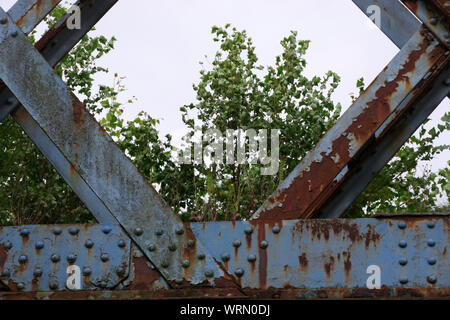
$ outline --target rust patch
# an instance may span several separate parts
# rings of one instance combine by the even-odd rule
[[[306,254],[307,253],[303,253],[298,257],[299,261],[299,265],[301,270],[303,271],[307,271],[308,269],[308,260]]]
[[[331,273],[335,270],[334,269],[335,260],[333,256],[330,256],[329,262],[324,264],[324,269],[327,276],[329,278],[331,277]]]
[[[130,288],[132,290],[147,290],[151,288],[154,282],[160,279],[160,274],[155,270],[148,266],[146,262],[148,260],[144,257],[133,257],[133,263],[135,271],[134,272],[135,276],[134,277],[134,281],[131,283]]]
[[[4,264],[5,264],[8,257],[7,251],[2,244],[0,247],[0,269],[3,270]]]

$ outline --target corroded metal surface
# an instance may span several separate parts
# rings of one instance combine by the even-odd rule
[[[395,111],[398,105],[418,86],[422,86],[424,77],[429,77],[438,66],[439,72],[443,68],[442,64],[447,62],[445,50],[426,29],[421,28],[407,43],[383,71],[319,142],[314,149],[307,154],[298,165],[254,215],[253,219],[284,219],[309,218],[323,205],[334,191],[342,178],[349,174],[352,169],[351,162],[359,156],[381,126]]]
[[[70,175],[67,178],[69,185],[74,185],[81,177],[103,203],[117,221],[163,275],[166,279],[181,283],[185,281],[191,284],[214,283],[218,281],[226,281],[226,276],[200,242],[196,241],[192,233],[185,229],[180,219],[164,202],[153,188],[75,96],[29,42],[17,26],[10,20],[0,27],[0,76],[50,140],[57,147],[68,163],[68,169],[75,177],[74,181]],[[187,260],[191,268],[185,269],[180,266]],[[0,12],[0,18],[6,18],[5,12]],[[198,259],[197,254],[203,254],[204,258]],[[190,247],[189,242],[195,243]]]
[[[221,262],[223,268],[233,275],[243,289],[248,288],[260,289],[275,288],[306,288],[310,289],[331,288],[366,288],[366,281],[368,277],[367,268],[373,264],[381,269],[381,285],[389,289],[402,288],[450,286],[450,274],[448,270],[450,259],[447,253],[450,236],[450,218],[420,217],[422,218],[372,219],[288,220],[273,222],[256,221],[192,223],[191,228],[198,239],[203,241],[216,260]],[[430,282],[430,277],[436,280]]]
[[[52,291],[67,290],[66,284],[68,277],[67,271],[69,266],[75,266],[79,268],[81,278],[80,289],[89,290],[114,288],[119,282],[128,277],[130,260],[130,248],[131,242],[128,236],[117,226],[105,225],[31,225],[18,227],[6,227],[0,228],[0,282],[10,291]]]

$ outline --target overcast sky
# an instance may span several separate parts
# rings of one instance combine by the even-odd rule
[[[334,101],[341,102],[344,110],[350,106],[350,93],[357,91],[355,87],[356,81],[362,76],[368,85],[398,51],[394,44],[380,31],[369,20],[350,0],[206,0],[166,0],[162,1],[134,0],[120,0],[97,25],[96,33],[117,38],[116,49],[102,59],[101,63],[112,71],[109,75],[99,77],[98,81],[107,84],[112,84],[114,72],[126,77],[124,83],[128,90],[126,96],[134,96],[139,100],[126,111],[126,117],[131,118],[141,110],[146,110],[152,117],[161,119],[160,134],[182,135],[183,129],[179,107],[195,101],[195,94],[191,85],[199,80],[200,61],[204,60],[204,54],[213,57],[217,49],[217,43],[212,41],[211,29],[213,25],[223,26],[228,23],[240,29],[245,29],[253,39],[261,65],[273,64],[275,56],[281,53],[280,40],[292,30],[298,31],[300,39],[312,40],[306,57],[307,63],[306,76],[322,75],[330,69],[341,75],[341,83],[333,97]],[[432,115],[433,120],[439,119],[450,106],[447,98]],[[433,168],[443,167],[450,156],[449,151],[433,160]],[[0,0],[0,5],[7,11],[16,0]],[[450,133],[446,132],[439,142],[450,143]]]

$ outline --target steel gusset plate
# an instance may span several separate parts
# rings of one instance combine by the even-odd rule
[[[59,167],[65,165],[68,174],[65,178],[70,186],[82,179],[93,195],[98,198],[166,279],[181,285],[184,281],[190,284],[204,284],[215,285],[216,278],[222,280],[225,275],[210,255],[182,223],[180,219],[164,202],[153,188],[107,134],[31,44],[17,26],[9,18],[4,11],[0,10],[0,18],[7,18],[7,23],[0,26],[0,77],[5,83],[39,126],[45,143],[51,142],[53,149],[40,149],[48,158],[52,158],[51,150],[58,149],[60,153],[55,161],[61,161]],[[189,263],[189,268],[182,267]],[[73,173],[75,180],[71,181]]]
[[[131,242],[129,238],[118,226],[106,225],[31,225],[16,227],[0,227],[0,288],[2,282],[7,291],[53,291],[68,290],[67,283],[69,276],[67,267],[78,268],[80,270],[69,272],[80,272],[75,276],[81,276],[80,287],[71,287],[75,290],[82,290],[111,289],[128,276],[129,271]]]
[[[380,271],[380,289],[389,290],[396,288],[419,288],[450,287],[450,282],[448,246],[450,238],[450,218],[446,217],[415,217],[388,219],[367,219],[287,220],[274,222],[252,221],[191,223],[191,229],[198,239],[204,242],[207,248],[229,273],[234,275],[244,291],[248,289],[293,288],[315,289],[326,288],[360,288],[367,289],[367,281],[372,272],[369,266],[377,266]]]

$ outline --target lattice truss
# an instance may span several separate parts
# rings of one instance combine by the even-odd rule
[[[290,298],[341,297],[392,297],[397,296],[450,297],[450,283],[448,246],[450,225],[449,216],[382,217],[366,219],[338,219],[358,195],[437,106],[450,93],[449,52],[449,27],[450,1],[352,0],[366,15],[370,5],[377,5],[382,11],[381,29],[401,50],[318,144],[299,164],[249,221],[193,223],[183,223],[127,158],[52,68],[118,0],[88,0],[76,2],[81,11],[81,29],[69,30],[66,25],[67,14],[33,46],[26,37],[60,0],[19,0],[7,13],[0,8],[0,77],[4,84],[0,88],[0,121],[10,114],[33,141],[98,220],[99,225],[36,225],[0,228],[0,298],[89,298],[226,297]],[[369,289],[367,285],[372,272],[381,274],[380,288]],[[78,291],[71,286],[78,280]]]

